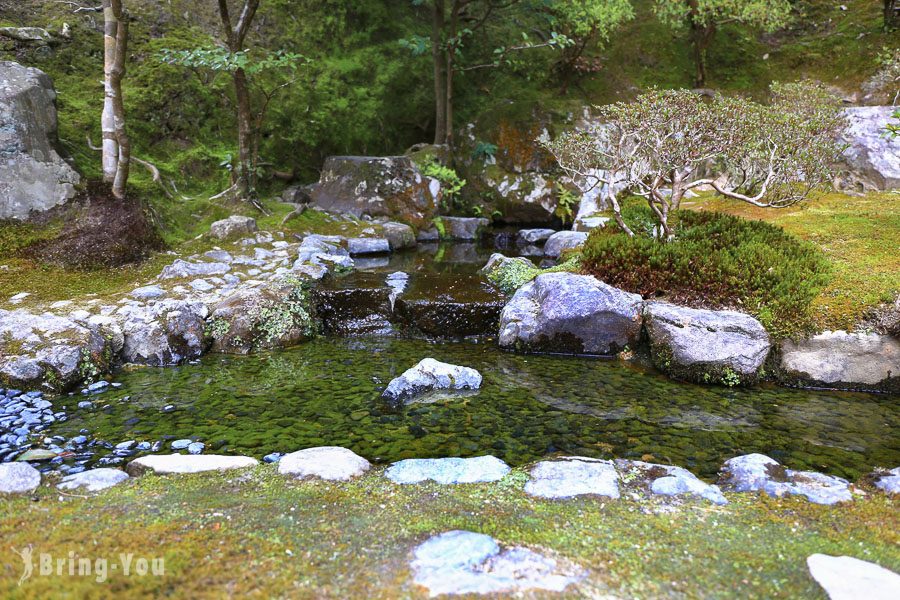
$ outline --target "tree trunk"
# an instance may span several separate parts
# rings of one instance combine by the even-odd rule
[[[445,143],[451,147],[453,143],[454,87],[453,83],[455,66],[454,61],[459,30],[459,19],[460,13],[465,3],[460,0],[454,0],[451,10],[447,45],[445,50],[446,72],[445,97],[445,115],[446,130]]]
[[[125,130],[125,121],[124,106],[121,89],[121,82],[125,72],[128,31],[121,0],[103,0],[104,28],[104,104],[101,117],[102,139],[102,160],[103,180],[112,185],[112,193],[118,199],[124,198],[130,166],[130,143]]]
[[[715,32],[714,24],[704,24],[699,21],[698,14],[699,8],[696,0],[690,0],[690,33],[693,56],[696,71],[694,83],[697,88],[705,87],[707,79],[706,57],[706,53]]]
[[[235,174],[235,181],[241,194],[244,199],[251,199],[255,193],[255,169],[253,153],[253,119],[249,87],[244,69],[236,69],[233,74],[236,102],[238,134],[238,161]]]
[[[896,0],[884,0],[884,28],[888,31],[900,26],[900,7],[898,5]]]
[[[432,34],[431,38],[434,82],[435,106],[435,131],[434,144],[444,144],[447,140],[447,107],[446,103],[447,95],[446,87],[447,81],[446,64],[444,56],[443,38],[445,15],[445,0],[434,0],[432,24]]]

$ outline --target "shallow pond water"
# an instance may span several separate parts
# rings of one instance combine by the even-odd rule
[[[57,398],[56,405],[68,407],[69,421],[55,424],[47,433],[74,436],[84,427],[97,438],[114,444],[126,440],[150,441],[194,437],[207,444],[206,452],[243,453],[256,456],[322,445],[342,445],[373,461],[385,462],[414,457],[494,455],[516,466],[554,453],[643,459],[685,466],[704,477],[712,477],[725,458],[760,451],[795,469],[812,469],[855,479],[876,466],[893,467],[900,464],[900,397],[795,390],[772,387],[732,389],[675,383],[650,370],[618,361],[571,357],[520,355],[500,351],[492,342],[438,342],[398,338],[321,338],[288,351],[247,357],[209,355],[196,364],[164,369],[146,368],[123,372],[116,377],[124,387],[91,397],[95,409],[75,409],[82,396]],[[426,356],[479,369],[485,378],[481,391],[473,396],[392,409],[380,399],[380,393],[390,380]]]

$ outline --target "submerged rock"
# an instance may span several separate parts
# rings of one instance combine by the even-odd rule
[[[723,487],[739,492],[749,492],[762,491],[771,496],[778,497],[786,495],[802,495],[812,503],[829,505],[853,500],[847,480],[814,472],[800,472],[787,469],[770,457],[760,454],[749,454],[727,460],[723,465],[719,482]]]
[[[499,481],[510,471],[510,467],[503,461],[493,456],[482,456],[471,458],[409,459],[399,461],[393,464],[387,469],[385,476],[394,483],[401,484],[413,484],[431,480],[441,484],[453,484],[476,483]]]
[[[112,487],[129,479],[128,474],[118,469],[106,468],[99,468],[82,472],[64,477],[58,487],[65,490],[74,490],[83,487],[85,491],[94,492],[106,489]]]
[[[559,258],[563,252],[576,248],[584,244],[588,237],[588,233],[572,231],[561,231],[555,233],[548,238],[544,246],[544,251],[545,255],[551,258]]]
[[[782,343],[780,363],[780,379],[785,383],[795,385],[871,391],[900,392],[900,341],[888,335],[828,331],[804,340],[786,340]]]
[[[392,380],[381,397],[393,403],[408,401],[417,397],[439,391],[457,391],[476,390],[480,388],[482,381],[482,377],[479,372],[474,369],[440,362],[432,358],[426,358],[413,367],[404,372],[401,376]]]
[[[639,295],[626,292],[601,282],[594,277],[561,272],[542,274],[520,288],[502,311],[500,327],[500,346],[526,351],[608,355],[617,353],[627,347],[634,347],[640,339],[643,301]]]
[[[32,492],[37,489],[40,484],[41,480],[40,472],[26,463],[17,462],[19,463],[6,463],[0,464],[0,494],[27,494]]]
[[[169,454],[171,455],[151,455],[140,457],[127,464],[126,471],[132,476],[138,476],[150,472],[157,474],[184,474],[248,468],[259,464],[256,459],[245,456]]]
[[[209,234],[212,237],[221,240],[225,240],[251,234],[257,231],[258,228],[256,220],[250,217],[238,215],[232,215],[226,219],[220,220],[211,224]]]
[[[525,486],[525,492],[530,495],[550,499],[560,499],[583,495],[598,495],[616,499],[620,496],[618,484],[619,477],[614,464],[610,461],[577,457],[565,457],[558,459],[538,462],[530,471],[530,479]]]
[[[528,549],[515,547],[502,551],[498,543],[490,536],[466,531],[456,530],[433,536],[415,549],[411,567],[415,584],[425,587],[432,597],[445,594],[494,594],[542,590],[560,592],[584,577],[584,572],[574,569],[562,570],[555,560]]]
[[[322,325],[323,333],[331,335],[347,336],[364,335],[390,335],[393,331],[393,302],[404,287],[398,283],[398,287],[392,286],[381,273],[354,272],[344,277],[332,278],[322,282],[312,291],[312,300],[314,304],[316,317]]]
[[[807,565],[814,580],[824,589],[830,600],[894,600],[900,596],[900,575],[873,563],[847,556],[832,556],[821,554],[813,554],[807,558]]]
[[[644,321],[650,344],[652,358],[655,366],[662,371],[676,378],[703,383],[745,384],[754,382],[768,355],[770,347],[769,337],[763,326],[751,316],[736,311],[718,311],[694,309],[658,302],[647,303],[644,313]]]
[[[330,446],[310,448],[287,454],[281,457],[278,463],[278,472],[283,475],[290,475],[300,478],[311,477],[333,481],[347,481],[355,477],[360,476],[370,469],[371,465],[368,461],[346,448]]]

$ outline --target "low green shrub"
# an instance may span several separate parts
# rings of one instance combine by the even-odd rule
[[[812,326],[811,303],[830,279],[830,264],[817,248],[788,234],[780,228],[764,222],[747,220],[721,213],[681,211],[676,215],[675,238],[666,244],[653,237],[653,219],[648,207],[629,205],[624,209],[623,216],[636,233],[632,239],[613,227],[594,229],[584,246],[582,259],[584,270],[611,284],[647,297],[663,297],[671,301],[698,307],[717,308],[729,307],[754,314],[774,337],[782,337],[809,330]]]

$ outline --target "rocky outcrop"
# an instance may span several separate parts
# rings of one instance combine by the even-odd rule
[[[225,219],[217,221],[211,224],[209,234],[212,237],[221,240],[225,240],[251,234],[257,231],[258,227],[255,219],[249,217],[237,215],[233,215]]]
[[[40,70],[23,66],[13,62],[0,62],[0,219],[25,219],[30,213],[44,211],[67,201],[75,196],[75,187],[79,182],[79,176],[71,166],[62,159],[56,148],[57,115],[55,104],[56,95],[50,78]]]
[[[886,126],[891,120],[895,107],[884,106],[874,107],[853,107],[845,109],[848,125],[841,141],[849,145],[844,152],[844,159],[853,174],[868,188],[879,190],[887,190],[900,189],[900,142],[884,134]]]
[[[121,360],[126,363],[140,364],[154,366],[174,365],[198,357],[204,353],[210,344],[206,329],[206,319],[208,312],[206,305],[200,302],[183,300],[166,299],[149,305],[127,305],[118,310],[116,317],[120,320],[124,338]]]
[[[718,382],[728,385],[748,384],[754,382],[768,355],[770,347],[769,337],[763,326],[751,316],[733,311],[717,311],[693,309],[660,302],[647,303],[644,313],[644,322],[649,339],[652,359],[655,367],[675,378],[702,383]]]
[[[726,460],[722,468],[719,483],[722,487],[738,492],[756,492],[761,491],[771,496],[778,497],[789,495],[798,495],[806,497],[810,502],[829,505],[852,500],[852,495],[847,480],[815,472],[801,472],[788,469],[770,457],[760,454],[750,454]]]
[[[480,175],[483,186],[491,191],[495,199],[493,205],[502,215],[503,221],[507,223],[548,223],[554,220],[559,201],[559,195],[552,180],[545,173],[535,172],[518,173],[505,171],[494,165],[486,167]]]
[[[335,156],[326,159],[319,182],[309,191],[314,206],[330,212],[349,213],[357,217],[367,216],[395,218],[419,227],[428,223],[436,214],[441,194],[439,181],[423,176],[410,158],[405,156],[385,157],[369,157]]]
[[[98,376],[109,370],[112,354],[111,344],[98,328],[88,327],[68,318],[49,314],[35,315],[23,310],[12,311],[0,310],[0,383],[10,387],[34,388],[43,386],[55,391],[67,391],[83,380]]]
[[[779,365],[779,378],[784,384],[793,385],[871,391],[900,392],[900,341],[891,336],[840,331],[827,331],[811,338],[799,340],[785,340],[782,344]]]
[[[401,376],[392,380],[381,396],[386,400],[393,403],[407,402],[416,399],[421,400],[421,396],[443,392],[448,393],[479,390],[482,382],[482,376],[475,369],[444,363],[431,358],[426,358],[413,367],[404,372]]]
[[[561,231],[554,234],[547,239],[544,248],[544,254],[551,258],[559,258],[565,251],[577,248],[584,244],[589,234],[585,232],[569,231]]]
[[[640,295],[628,293],[603,283],[591,276],[562,273],[545,273],[521,287],[502,311],[499,342],[502,347],[527,351],[606,355],[615,354],[627,347],[634,347],[640,339],[643,303]]]
[[[288,475],[300,478],[310,477],[332,481],[348,481],[353,478],[360,476],[370,469],[371,465],[368,461],[346,448],[329,446],[304,449],[281,457],[278,463],[278,472],[283,475]]]

